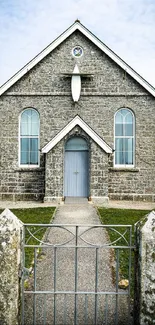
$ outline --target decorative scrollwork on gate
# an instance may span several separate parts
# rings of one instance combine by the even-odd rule
[[[41,225],[31,224],[33,225],[27,224],[29,225],[25,225],[25,235],[26,233],[25,241],[25,245],[28,246],[36,245],[55,246],[63,246],[67,245],[74,246],[80,246],[87,245],[95,247],[101,247],[121,245],[122,246],[127,246],[127,247],[131,245],[131,226],[117,225],[81,225],[56,225],[52,224],[48,225]],[[98,242],[93,242],[93,235],[94,231],[98,232]],[[114,240],[110,240],[110,232],[115,234]]]

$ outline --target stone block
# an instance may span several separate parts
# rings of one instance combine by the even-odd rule
[[[137,299],[138,303],[137,303],[139,315],[139,321],[135,324],[142,325],[151,325],[155,324],[155,212],[153,211],[150,213],[136,225],[136,234],[138,250],[138,257],[136,273],[136,279]]]
[[[5,209],[0,216],[0,324],[7,325],[18,325],[20,322],[20,303],[21,299],[20,294],[20,283],[19,274],[21,263],[21,253],[22,233],[23,225],[17,217],[9,210]]]

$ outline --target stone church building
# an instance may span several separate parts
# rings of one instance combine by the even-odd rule
[[[111,199],[148,200],[155,202],[155,89],[126,63],[78,21],[77,21],[18,72],[0,88],[0,117],[1,121],[0,136],[0,200],[27,200],[60,201],[68,197],[86,197],[98,203]]]

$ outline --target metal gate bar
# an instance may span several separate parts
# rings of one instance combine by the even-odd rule
[[[63,325],[67,324],[67,308],[69,296],[74,296],[74,325],[78,325],[78,297],[84,297],[84,325],[89,324],[88,316],[88,297],[94,296],[94,320],[93,324],[98,325],[99,299],[101,297],[105,297],[104,302],[104,324],[108,324],[108,319],[109,307],[108,302],[110,297],[115,297],[115,325],[118,325],[119,319],[119,297],[124,296],[128,297],[128,325],[132,324],[130,314],[130,297],[131,269],[131,251],[136,248],[132,244],[132,226],[128,225],[76,225],[70,224],[65,225],[43,224],[25,224],[24,226],[23,257],[22,288],[22,325],[26,325],[25,319],[26,305],[24,305],[24,298],[33,296],[33,314],[32,325],[38,325],[37,320],[37,314],[38,310],[37,303],[37,297],[43,297],[43,324],[47,325],[47,300],[49,296],[53,296],[53,322],[52,324],[57,325],[57,296],[63,296]],[[99,276],[99,250],[105,248],[107,251],[112,249],[116,250],[116,259],[115,282],[116,282],[115,291],[100,290],[98,286]],[[87,291],[78,289],[78,253],[79,249],[95,250],[95,258],[94,262],[95,266],[94,290],[89,290]],[[63,290],[57,289],[57,275],[58,269],[57,250],[66,250],[69,249],[74,249],[74,290]],[[53,251],[53,290],[37,290],[37,275],[38,255],[37,253],[38,249],[44,249]],[[114,231],[118,234],[119,238],[114,242],[95,243],[91,243],[83,237],[91,230],[96,230],[97,228]],[[69,233],[72,237],[61,243],[61,242],[55,245],[46,240],[46,235],[41,241],[37,237],[40,228],[38,227],[50,229],[61,229]],[[129,252],[128,274],[129,284],[128,290],[124,291],[120,290],[118,285],[119,279],[120,257],[120,250],[126,250],[126,248]],[[25,290],[24,286],[25,278],[25,259],[24,254],[25,248],[34,248],[33,288],[34,289]],[[120,238],[124,240],[124,245],[118,245]],[[37,241],[33,244],[30,243],[30,237]],[[28,232],[30,236],[27,240],[24,234]],[[126,233],[130,234],[128,240],[126,238]],[[119,228],[123,229],[122,233],[119,232]]]

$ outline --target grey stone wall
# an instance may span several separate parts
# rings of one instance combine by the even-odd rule
[[[108,199],[108,156],[95,142],[91,142],[91,148],[90,169],[90,196],[96,204],[97,203],[103,203],[104,201]]]
[[[63,160],[64,151],[63,140],[53,148],[50,152],[46,154],[46,162],[45,183],[45,194],[44,201],[59,201],[63,196],[63,184],[64,164],[63,165],[64,158]]]
[[[20,286],[19,273],[21,261],[21,234],[22,224],[10,210],[6,209],[0,216],[0,324],[5,325],[16,325],[20,323]]]
[[[154,98],[101,51],[79,32],[76,32],[66,40],[6,92],[0,99],[1,130],[0,131],[1,142],[0,173],[0,199],[42,199],[50,194],[48,189],[44,187],[45,181],[52,177],[52,170],[44,175],[45,161],[45,157],[40,152],[40,168],[36,169],[23,171],[19,168],[18,159],[18,128],[19,116],[23,109],[29,107],[33,107],[37,109],[40,115],[40,149],[44,147],[52,138],[78,114],[90,127],[92,127],[113,149],[114,145],[114,115],[117,110],[122,107],[128,107],[134,112],[136,121],[136,145],[135,168],[131,171],[117,170],[113,169],[113,160],[111,159],[109,165],[109,174],[108,179],[109,189],[107,192],[107,160],[110,157],[105,157],[105,153],[99,149],[96,155],[96,161],[100,158],[102,167],[102,171],[97,175],[89,174],[92,182],[98,176],[98,189],[91,183],[91,189],[92,195],[99,196],[103,190],[104,195],[112,198],[154,200],[155,196],[154,184],[155,166],[154,151],[155,153],[154,130],[155,121],[154,106]],[[71,95],[70,79],[63,75],[63,73],[68,73],[73,71],[76,62],[77,62],[81,73],[92,73],[93,77],[82,79],[82,87],[81,96],[78,104],[74,104]],[[63,154],[64,152],[61,143],[61,153],[59,152],[62,161],[58,163],[53,163],[55,174],[58,174],[56,183],[59,187],[55,188],[54,182],[52,187],[53,195],[62,195],[63,191],[63,184],[62,180],[63,174],[62,167],[64,158]],[[85,54],[79,59],[74,59],[71,53],[73,47],[78,44],[82,46]],[[58,153],[56,148],[47,155],[46,166],[48,166],[48,156],[53,155],[53,161],[56,161]],[[95,160],[91,159],[94,165]]]
[[[155,324],[155,212],[153,211],[138,223],[136,229],[136,235],[138,251],[138,255],[136,273],[136,278],[137,300],[137,309],[138,313],[137,325],[151,325]]]

